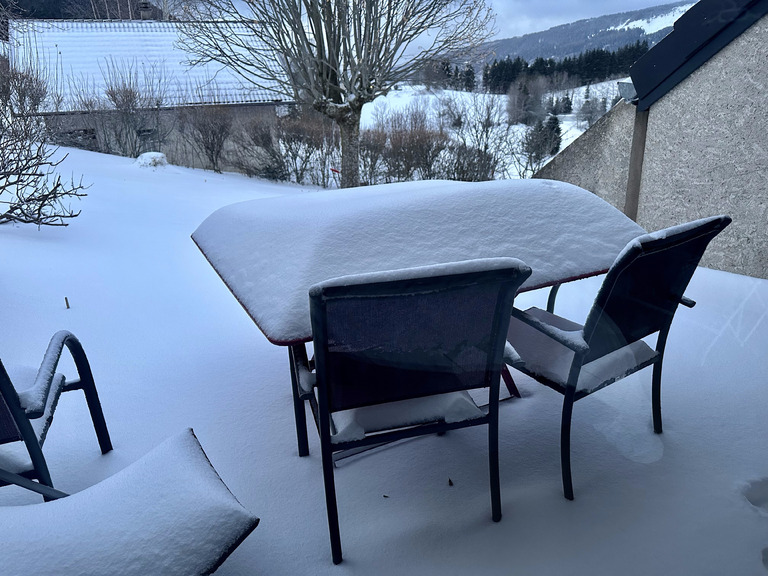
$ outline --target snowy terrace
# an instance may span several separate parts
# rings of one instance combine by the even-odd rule
[[[0,352],[5,363],[38,364],[51,334],[64,327],[79,336],[91,361],[115,450],[101,457],[82,399],[64,395],[44,449],[55,484],[64,491],[77,492],[122,469],[170,436],[191,425],[216,468],[242,504],[261,518],[260,525],[217,572],[222,575],[531,574],[588,574],[765,575],[768,552],[768,421],[763,412],[768,403],[768,281],[699,268],[686,294],[699,304],[677,313],[667,348],[663,383],[664,434],[656,437],[651,429],[650,374],[645,370],[578,404],[574,412],[572,451],[576,501],[562,498],[559,465],[560,394],[516,376],[523,398],[501,404],[500,448],[503,519],[498,525],[490,520],[485,430],[478,428],[421,438],[343,462],[335,473],[345,562],[337,567],[331,564],[317,435],[310,430],[310,457],[297,457],[286,351],[269,343],[226,288],[189,236],[217,208],[253,198],[310,193],[301,188],[175,167],[144,168],[129,159],[71,150],[63,172],[83,173],[92,186],[78,206],[83,212],[67,229],[37,229],[31,226],[0,226],[0,298],[4,305]],[[600,277],[565,285],[558,298],[558,312],[583,320],[600,282]],[[40,498],[15,487],[0,488],[0,505],[36,504]],[[517,306],[543,305],[547,294],[533,291],[518,297]],[[34,526],[18,526],[19,538],[28,540],[31,554],[37,545]]]

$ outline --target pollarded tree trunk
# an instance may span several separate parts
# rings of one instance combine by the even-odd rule
[[[324,100],[314,104],[315,109],[332,119],[339,126],[341,142],[341,187],[346,188],[359,186],[360,182],[359,154],[360,146],[359,140],[362,105],[358,102],[353,103],[331,104]]]
[[[343,118],[337,120],[340,129],[341,145],[341,187],[345,188],[360,186],[359,154],[360,150],[360,123],[361,113],[357,110],[353,110]]]

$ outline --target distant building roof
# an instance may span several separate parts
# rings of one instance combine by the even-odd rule
[[[700,0],[675,22],[673,30],[642,57],[631,68],[630,73],[637,94],[639,110],[646,110],[756,22],[768,13],[768,0]]]
[[[11,20],[9,31],[10,58],[19,66],[33,66],[44,73],[60,101],[55,105],[56,110],[73,111],[85,109],[78,94],[87,93],[103,97],[110,77],[128,78],[144,87],[146,92],[163,94],[162,106],[210,104],[263,103],[285,100],[278,93],[254,88],[230,70],[217,63],[209,63],[191,67],[187,62],[192,56],[178,46],[181,23],[172,21],[68,20]],[[243,37],[250,36],[258,47],[260,41],[243,26]]]

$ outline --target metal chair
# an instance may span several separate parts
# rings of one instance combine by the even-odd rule
[[[42,448],[61,393],[74,390],[83,390],[102,454],[113,449],[88,360],[78,339],[68,331],[59,331],[51,339],[39,369],[21,367],[10,371],[13,379],[0,361],[0,486],[15,484],[42,494],[45,499],[53,499],[66,495],[54,488]],[[64,375],[55,372],[65,346],[71,354],[79,376],[76,380],[66,381]]]
[[[666,342],[674,315],[679,304],[692,308],[696,303],[684,296],[684,292],[709,242],[732,221],[729,216],[718,216],[700,220],[641,236],[630,242],[619,255],[607,274],[583,326],[538,308],[521,311],[514,308],[507,338],[523,362],[514,367],[564,395],[561,429],[561,463],[564,494],[567,499],[574,499],[570,459],[570,435],[573,403],[620,379],[653,364],[652,395],[654,432],[662,433],[661,404],[661,373]],[[654,350],[642,338],[658,333]]]
[[[333,563],[340,563],[342,556],[335,489],[333,453],[420,435],[479,425],[488,425],[492,520],[501,520],[498,451],[498,407],[499,385],[506,331],[515,293],[532,271],[523,263],[511,258],[494,258],[332,279],[310,289],[310,303],[315,359],[314,388],[317,399],[317,417]],[[487,409],[478,408],[467,390],[488,388],[490,401]]]

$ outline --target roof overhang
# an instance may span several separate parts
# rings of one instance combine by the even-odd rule
[[[629,71],[637,94],[638,110],[646,110],[731,42],[768,13],[768,0],[700,0],[675,22],[673,30],[635,63]]]

